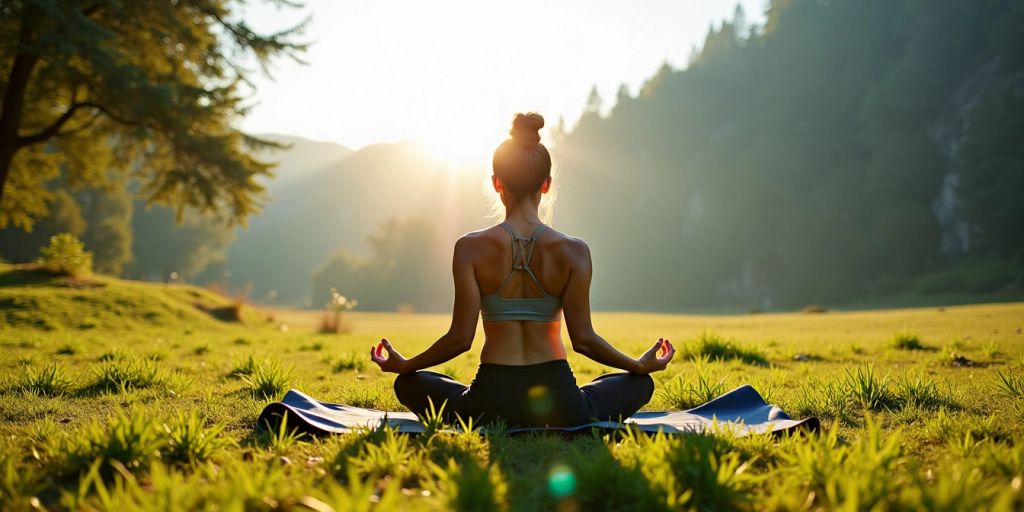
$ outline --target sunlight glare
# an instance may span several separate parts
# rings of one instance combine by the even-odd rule
[[[491,156],[494,150],[507,136],[507,127],[502,127],[497,124],[490,126],[482,126],[469,122],[465,122],[461,119],[439,119],[436,130],[429,133],[421,133],[413,138],[433,157],[459,168],[489,166]]]

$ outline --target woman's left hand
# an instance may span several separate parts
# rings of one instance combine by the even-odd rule
[[[408,372],[406,367],[407,361],[398,351],[394,349],[386,338],[382,338],[380,342],[375,346],[371,347],[370,352],[371,360],[379,366],[382,371],[396,373],[400,374]]]

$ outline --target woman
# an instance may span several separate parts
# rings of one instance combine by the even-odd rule
[[[371,349],[371,358],[383,371],[398,373],[394,388],[399,401],[418,415],[443,404],[446,419],[475,417],[478,421],[502,420],[510,426],[576,426],[592,421],[619,420],[631,416],[650,400],[655,386],[649,373],[665,369],[675,352],[670,340],[661,338],[637,360],[624,355],[593,330],[589,301],[592,266],[587,243],[543,225],[538,212],[541,196],[551,189],[551,158],[538,133],[545,123],[539,113],[516,114],[508,138],[494,151],[492,184],[505,207],[505,220],[499,225],[464,235],[455,245],[453,263],[455,301],[451,326],[447,333],[419,355],[406,359],[385,339]],[[477,375],[469,387],[445,375],[423,369],[438,365],[470,350],[481,313],[485,336]],[[573,350],[601,364],[625,371],[601,376],[590,383],[578,388],[561,339],[560,311],[564,316]]]

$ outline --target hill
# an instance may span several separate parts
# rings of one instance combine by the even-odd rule
[[[57,332],[88,331],[141,331],[164,328],[176,330],[222,330],[226,324],[261,324],[267,322],[264,316],[206,289],[188,285],[132,281],[97,275],[79,280],[56,276],[24,265],[0,264],[0,329],[25,329]]]
[[[265,182],[271,193],[280,188],[329,166],[339,162],[353,153],[352,149],[333,142],[313,140],[292,135],[278,134],[260,134],[259,137],[287,145],[285,149],[262,151],[257,154],[260,158],[277,163],[273,177]]]
[[[415,143],[401,142],[368,146],[333,164],[306,174],[273,190],[273,201],[252,221],[247,229],[239,231],[227,254],[227,267],[231,273],[231,281],[238,288],[252,282],[253,298],[265,298],[273,290],[274,302],[289,304],[308,304],[312,271],[340,248],[356,254],[367,254],[374,244],[367,238],[377,233],[383,223],[391,219],[426,218],[437,236],[429,247],[423,247],[423,259],[439,257],[446,262],[452,242],[462,233],[480,227],[487,210],[482,189],[484,172],[455,172],[448,163],[434,159]]]

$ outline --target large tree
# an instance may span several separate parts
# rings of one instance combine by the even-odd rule
[[[102,183],[117,170],[136,173],[145,200],[174,207],[180,214],[187,208],[205,212],[222,212],[233,222],[241,222],[260,207],[263,190],[255,178],[270,171],[270,165],[251,156],[247,149],[274,145],[236,130],[232,123],[246,113],[245,97],[253,71],[265,71],[276,56],[296,58],[306,47],[296,41],[303,23],[269,35],[252,29],[241,16],[244,0],[0,0],[0,227],[12,224],[30,230],[34,221],[45,214],[54,196],[45,184],[61,174],[71,186]],[[264,0],[285,9],[302,7],[287,0]]]

